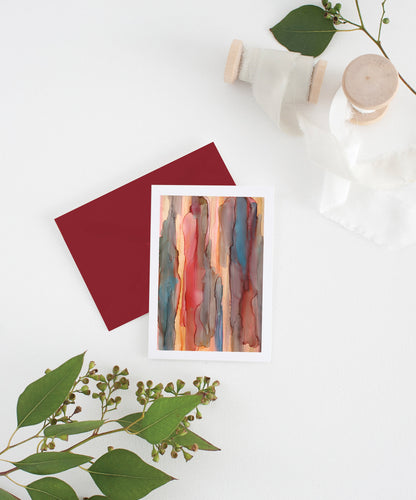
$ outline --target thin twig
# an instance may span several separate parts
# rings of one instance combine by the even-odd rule
[[[383,26],[383,22],[385,13],[385,6],[386,0],[383,0],[381,5],[382,7],[382,14],[380,20],[379,26],[378,35],[377,41],[380,42],[382,26]]]
[[[385,11],[385,4],[386,0],[382,0],[382,8],[383,10],[380,22],[379,30],[377,39],[367,30],[364,24],[361,12],[359,5],[358,0],[355,0],[357,10],[360,20],[360,24],[355,23],[341,16],[341,20],[350,25],[357,27],[358,28],[350,31],[362,31],[372,42],[376,44],[383,56],[390,60],[390,59],[383,47],[380,40],[381,32],[381,25],[382,27]],[[398,75],[400,79],[407,88],[416,96],[416,90],[405,80],[403,76],[399,73]],[[340,32],[351,30],[336,30]]]
[[[364,25],[362,16],[358,1],[359,0],[355,0],[355,3],[356,7],[359,17],[361,24],[361,25],[364,29]]]

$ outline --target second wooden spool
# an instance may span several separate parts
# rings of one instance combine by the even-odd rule
[[[345,94],[352,107],[353,111],[352,116],[350,121],[356,124],[370,124],[380,119],[386,112],[390,103],[397,91],[399,82],[398,73],[392,63],[385,57],[374,54],[366,54],[354,59],[347,67],[344,72],[342,82],[342,87]]]

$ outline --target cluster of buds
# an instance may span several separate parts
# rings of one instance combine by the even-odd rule
[[[69,423],[73,421],[74,416],[82,411],[81,406],[77,405],[75,400],[76,396],[75,392],[79,392],[74,390],[69,393],[68,397],[54,413],[54,414],[46,420],[49,425],[55,425],[59,423]]]
[[[183,392],[181,392],[184,387],[185,387],[185,383],[183,380],[179,379],[176,382],[176,389],[173,383],[174,382],[170,382],[166,385],[165,390],[166,393],[169,393],[175,396],[184,395],[189,395],[190,393],[189,391]]]
[[[163,384],[160,383],[156,385],[153,385],[153,381],[149,380],[145,384],[142,380],[137,383],[136,398],[140,405],[145,406],[150,402],[163,397],[162,392],[164,388]]]
[[[152,453],[152,460],[158,463],[160,455],[164,455],[168,447],[170,446],[171,450],[170,454],[172,458],[176,459],[181,452],[186,461],[190,461],[193,457],[184,447],[178,443],[178,438],[179,438],[187,434],[187,430],[191,423],[195,418],[202,418],[202,417],[198,409],[196,409],[196,416],[192,415],[185,416],[173,434],[170,438],[160,443],[153,446]],[[198,450],[198,446],[195,442],[188,450],[195,452]]]
[[[77,414],[81,412],[82,410],[81,406],[76,405],[76,396],[75,392],[71,392],[66,399],[62,404],[48,420],[49,424],[55,425],[59,422],[64,423],[68,423],[72,421],[72,417]],[[72,413],[68,415],[70,406],[71,407]]]
[[[40,451],[43,452],[50,450],[54,450],[55,448],[55,444],[54,439],[52,439],[48,440],[48,438],[44,438],[40,443]],[[67,437],[64,436],[63,438],[65,438],[62,440],[67,440]]]
[[[110,373],[105,376],[94,369],[90,372],[89,377],[96,382],[96,387],[98,391],[92,393],[92,399],[99,399],[101,402],[103,413],[117,409],[122,399],[119,395],[113,397],[114,392],[121,390],[127,390],[129,387],[129,381],[126,377],[129,373],[127,369],[120,370],[119,366],[115,365]],[[81,392],[85,393],[81,387]]]
[[[148,403],[164,397],[163,392],[170,394],[174,396],[182,396],[191,394],[189,391],[181,392],[185,385],[185,381],[178,379],[175,385],[173,382],[169,382],[165,387],[161,382],[153,386],[153,381],[149,380],[147,382],[139,381],[137,384],[137,389],[135,394],[139,404],[145,407]]]
[[[202,394],[201,404],[206,405],[213,401],[217,399],[216,393],[216,389],[220,384],[218,380],[214,381],[211,385],[210,381],[210,377],[204,376],[206,377],[198,377],[193,381],[193,385],[198,388],[198,394]]]
[[[324,17],[332,20],[334,25],[345,24],[346,22],[340,13],[342,6],[340,3],[336,3],[333,7],[332,4],[327,0],[322,0],[322,4],[325,10]]]
[[[127,390],[129,387],[129,381],[126,377],[129,373],[127,369],[120,371],[119,366],[113,366],[112,373],[108,373],[105,377],[103,374],[99,374],[94,361],[90,361],[87,373],[79,377],[74,384],[65,400],[52,416],[47,419],[46,424],[51,425],[70,423],[74,421],[73,417],[82,411],[82,407],[76,404],[76,394],[82,394],[89,397],[92,393],[92,398],[101,400],[102,412],[103,416],[108,411],[116,410],[122,399],[119,395],[113,397],[113,393],[118,390]],[[38,444],[41,451],[53,450],[55,447],[54,438],[45,438]],[[92,392],[90,386],[92,381],[96,382],[96,387],[99,392]],[[69,436],[59,436],[59,439],[67,441]],[[50,373],[49,369],[44,373]]]
[[[153,446],[152,453],[152,460],[158,463],[160,455],[164,455],[169,446],[172,448],[170,454],[172,458],[177,458],[181,452],[186,461],[192,460],[193,456],[190,451],[195,452],[199,449],[196,443],[189,447],[187,445],[188,452],[180,443],[180,437],[186,435],[191,424],[196,419],[202,419],[201,411],[197,407],[195,410],[195,415],[191,414],[184,417],[170,438],[160,443]],[[196,377],[192,384],[198,389],[197,395],[201,395],[201,404],[206,405],[217,399],[216,392],[216,388],[221,384],[217,380],[212,383],[210,377]],[[184,388],[185,384],[182,380],[178,380],[176,384],[176,389],[172,382],[168,383],[165,388],[165,392],[178,396],[190,394],[190,392],[179,393]],[[141,390],[144,390],[141,385]]]
[[[158,444],[154,445],[152,451],[151,455],[154,462],[159,462],[159,457],[164,455],[169,445],[171,448],[170,456],[175,459],[182,453],[183,457],[187,461],[191,460],[194,456],[184,449],[184,447],[175,442],[175,437],[186,434],[186,429],[178,432],[180,434],[176,434],[168,440]],[[195,452],[198,450],[198,445],[195,443],[190,449]]]

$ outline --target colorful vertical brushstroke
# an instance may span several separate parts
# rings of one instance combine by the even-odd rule
[[[158,315],[158,346],[159,350],[198,351],[261,352],[263,263],[263,230],[264,198],[196,196],[161,196],[159,251]]]

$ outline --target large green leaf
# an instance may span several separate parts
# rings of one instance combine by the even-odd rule
[[[18,497],[15,497],[6,491],[2,489],[0,489],[0,500],[14,500]]]
[[[196,444],[200,450],[213,451],[220,451],[220,449],[210,443],[201,437],[191,431],[188,430],[185,435],[172,435],[171,439],[172,438],[175,443],[188,449],[191,449],[194,444]]]
[[[90,421],[73,422],[65,424],[60,424],[54,425],[47,427],[44,431],[44,435],[47,437],[54,437],[65,436],[83,433],[91,431],[96,429],[100,427],[104,424],[104,420],[88,420]]]
[[[293,52],[298,52],[304,55],[312,56],[316,57],[322,53],[328,45],[336,31],[332,21],[324,17],[325,11],[320,7],[313,5],[305,5],[292,11],[280,22],[270,29],[277,41]]]
[[[67,396],[82,367],[84,357],[84,353],[70,359],[60,366],[29,385],[20,396],[17,405],[17,415],[18,427],[23,427],[40,423],[55,412],[63,402]]]
[[[31,455],[21,461],[13,463],[16,467],[29,473],[43,475],[58,473],[73,468],[90,461],[92,457],[83,455],[79,455],[68,452],[48,452],[44,453],[39,453]]]
[[[145,439],[152,444],[160,443],[171,436],[180,423],[183,418],[201,403],[202,396],[198,395],[189,395],[184,396],[161,398],[156,400],[145,414],[144,417],[132,426],[129,431]],[[117,420],[119,424],[126,428],[141,417],[142,413],[134,413]]]
[[[117,449],[107,453],[101,457],[89,468],[89,472],[92,478],[101,491],[113,500],[136,500],[144,497],[151,491],[165,484],[174,478],[147,464],[139,457],[130,451],[122,449]]]
[[[73,489],[68,484],[61,480],[53,477],[47,477],[36,481],[26,486],[26,488],[32,500],[78,500],[78,497]]]

